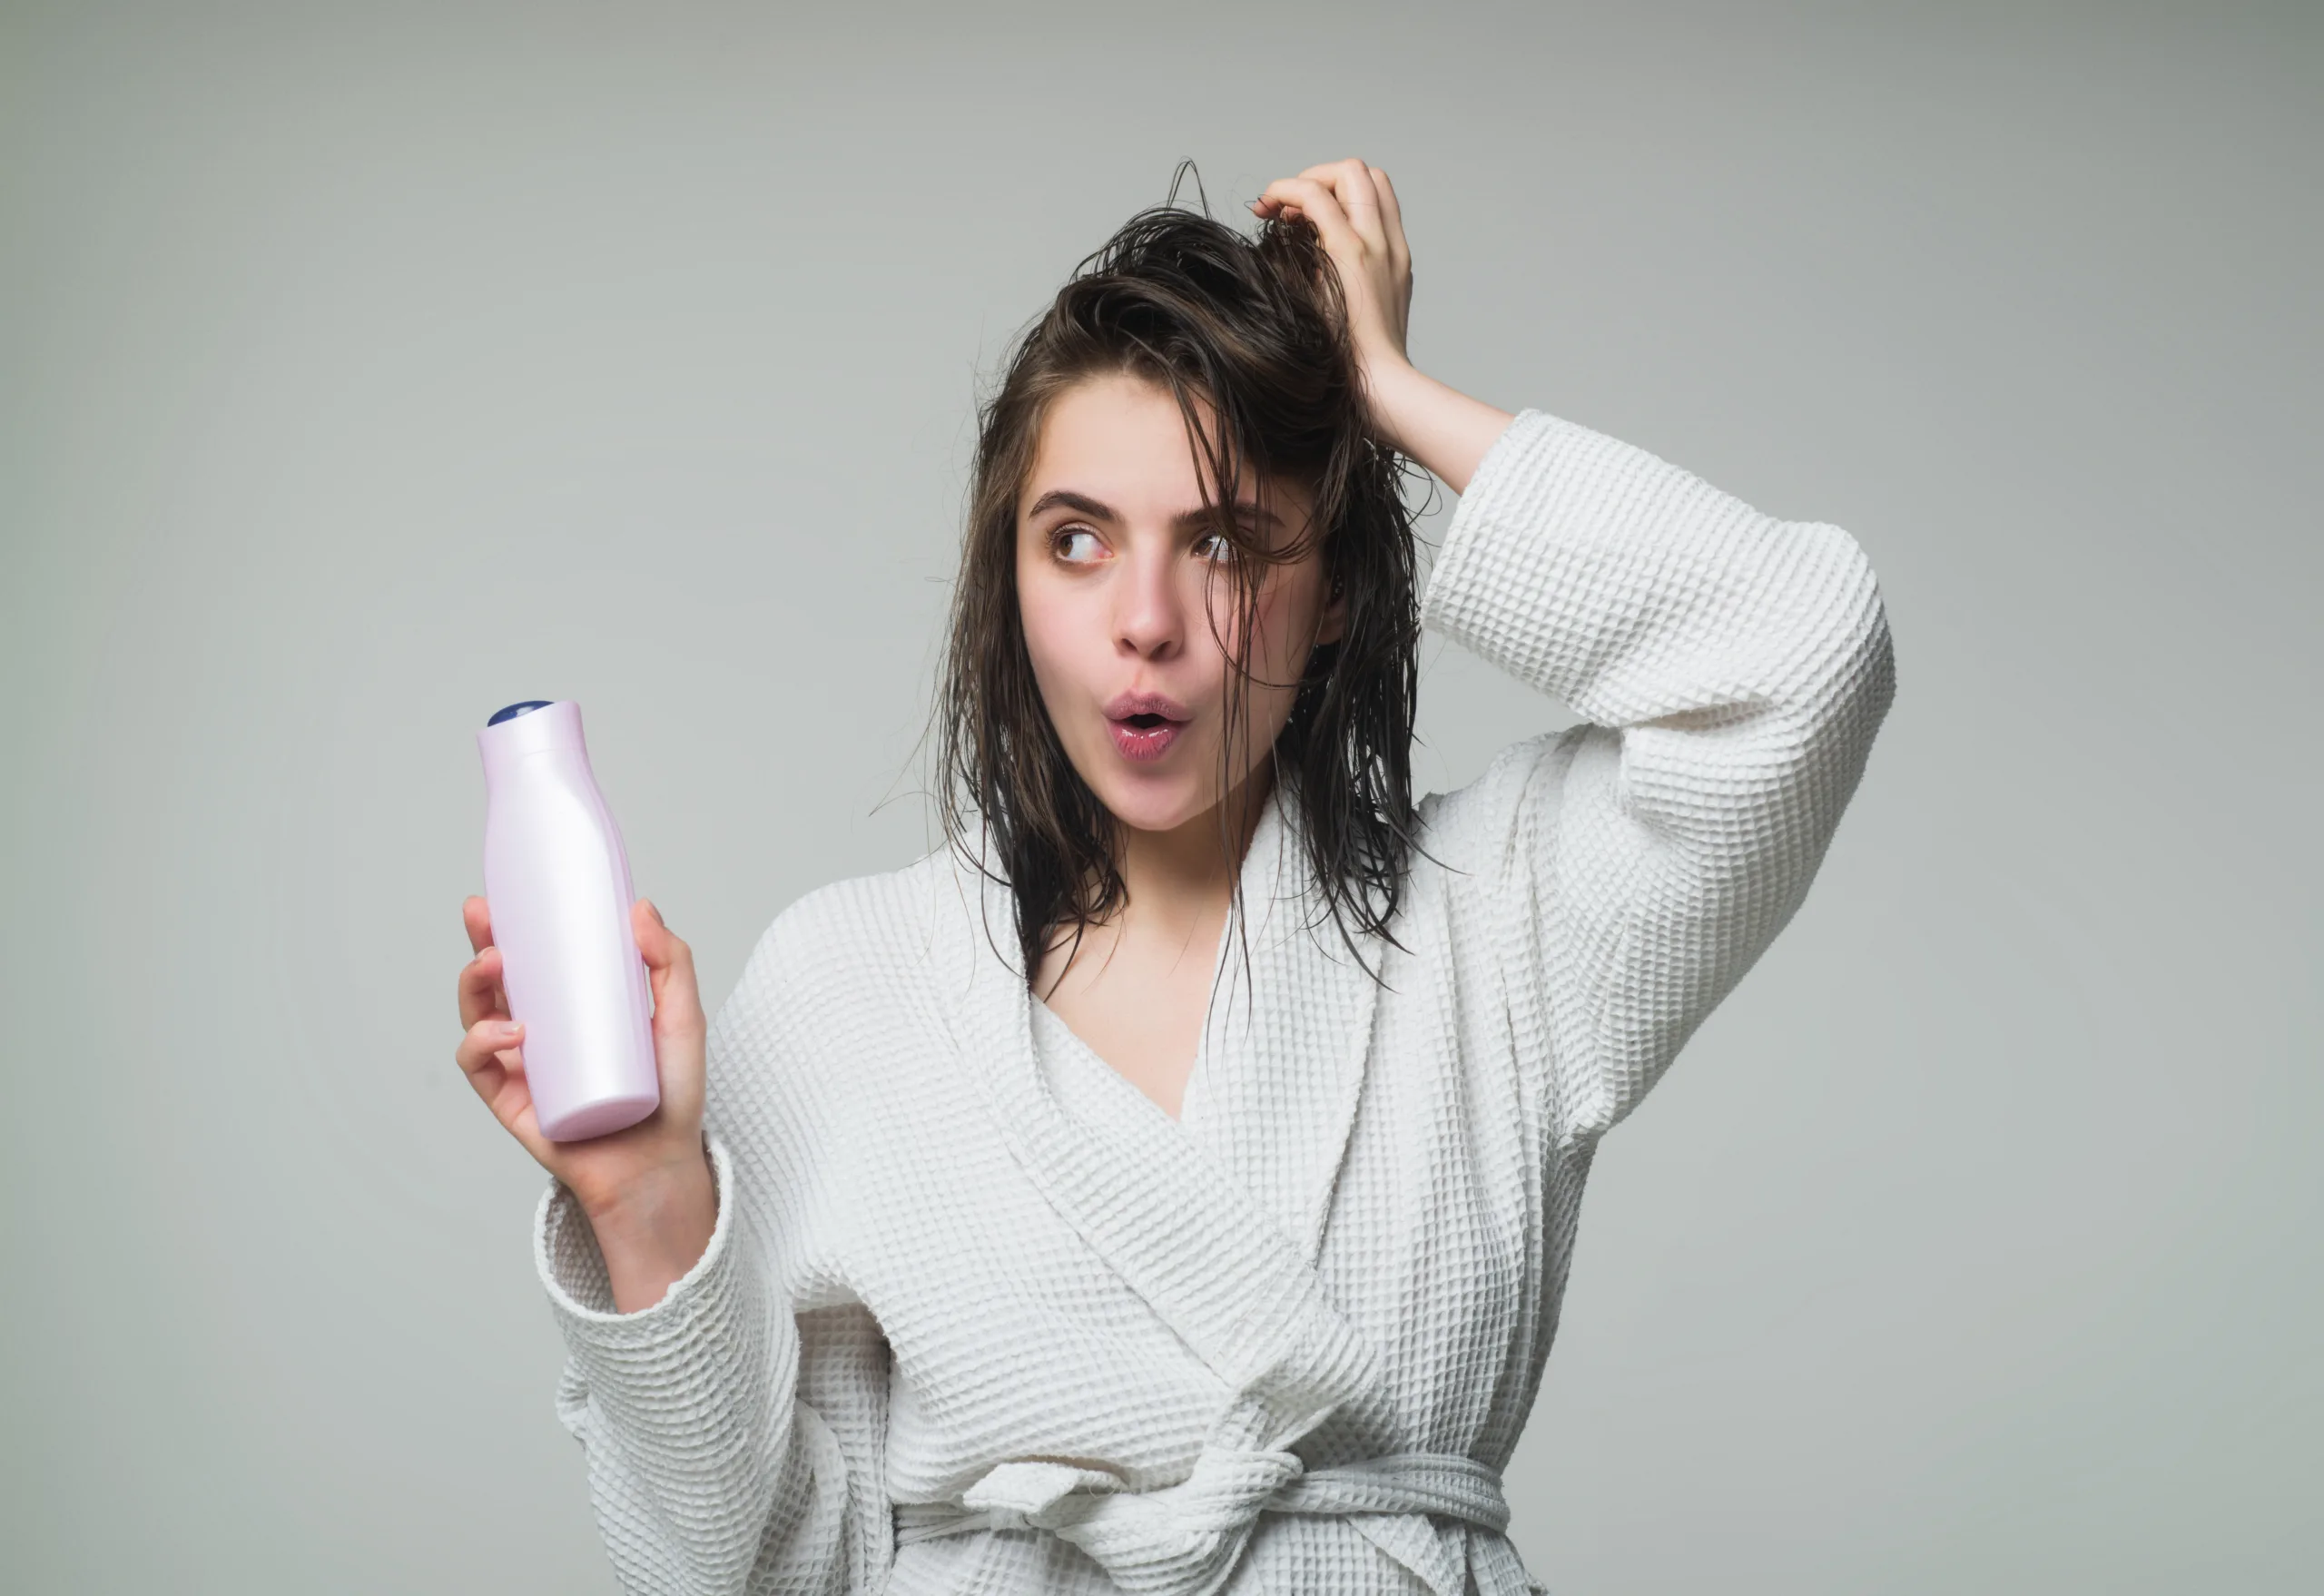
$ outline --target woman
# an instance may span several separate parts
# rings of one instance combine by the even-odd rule
[[[1799,904],[1893,692],[1886,625],[1862,552],[1836,527],[1768,517],[1648,453],[1534,410],[1511,417],[1420,375],[1404,358],[1410,258],[1386,174],[1348,161],[1269,185],[1257,241],[1176,211],[1140,216],[1080,271],[1020,345],[985,413],[944,704],[948,845],[905,869],[810,893],[768,930],[715,1027],[704,1028],[688,950],[642,901],[634,919],[655,988],[663,1108],[632,1129],[577,1145],[544,1142],[530,1114],[483,901],[470,898],[459,1062],[497,1117],[555,1177],[539,1211],[536,1257],[569,1347],[559,1416],[586,1446],[598,1521],[625,1586],[665,1591],[1527,1592],[1498,1481],[1539,1388],[1591,1154]],[[1411,802],[1407,764],[1419,621],[1573,705],[1586,724],[1515,744],[1461,791]],[[1463,496],[1418,601],[1397,459],[1415,460]]]

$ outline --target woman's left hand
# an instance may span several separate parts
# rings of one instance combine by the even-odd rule
[[[1416,371],[1405,352],[1413,281],[1410,253],[1394,190],[1384,171],[1352,159],[1308,168],[1297,176],[1273,182],[1251,208],[1264,220],[1302,215],[1315,226],[1340,280],[1355,356],[1375,435],[1382,443],[1418,461],[1457,492],[1464,492],[1482,459],[1513,419],[1509,413],[1478,401]]]
[[[1356,357],[1369,391],[1376,394],[1391,384],[1399,369],[1409,366],[1406,340],[1413,281],[1410,252],[1394,191],[1386,172],[1357,159],[1312,166],[1295,177],[1275,180],[1251,206],[1263,220],[1301,214],[1315,226],[1339,275]]]

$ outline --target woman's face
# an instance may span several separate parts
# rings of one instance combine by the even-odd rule
[[[1225,712],[1234,657],[1242,647],[1229,544],[1204,527],[1202,485],[1178,403],[1167,389],[1134,376],[1110,375],[1078,381],[1049,403],[1032,468],[1019,502],[1016,578],[1029,658],[1051,721],[1074,767],[1117,819],[1143,832],[1170,832],[1203,816],[1219,802]],[[1238,787],[1264,757],[1288,719],[1311,648],[1339,636],[1343,606],[1326,602],[1321,557],[1312,547],[1297,561],[1266,569],[1247,660],[1253,676],[1228,770]],[[1237,491],[1238,512],[1265,547],[1278,547],[1305,533],[1310,497],[1288,481],[1245,482]]]

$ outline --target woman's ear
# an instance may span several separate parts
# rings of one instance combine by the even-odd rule
[[[1324,606],[1321,614],[1315,642],[1318,645],[1340,641],[1344,635],[1346,624],[1346,598],[1342,576],[1335,572],[1331,577]]]

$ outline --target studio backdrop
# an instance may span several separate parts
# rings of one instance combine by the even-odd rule
[[[561,1352],[527,1245],[544,1177],[478,1103],[453,1062],[462,896],[482,888],[478,725],[514,699],[576,698],[643,892],[693,945],[714,1007],[774,915],[824,882],[901,866],[934,844],[924,745],[979,400],[1005,347],[1081,257],[1195,161],[1180,199],[1236,219],[1267,180],[1353,153],[1393,175],[1417,261],[1412,348],[1423,369],[1503,408],[1539,408],[1645,447],[1773,515],[1839,524],[1869,550],[1894,625],[1901,689],[1862,788],[1797,921],[1600,1153],[1549,1379],[1508,1482],[1520,1550],[1560,1592],[2284,1592],[2314,1588],[2319,1426],[2318,745],[2319,12],[2307,4],[965,5],[104,4],[0,10],[0,847],[4,849],[0,1587],[27,1592],[609,1592],[576,1447],[551,1410]],[[1568,713],[1433,637],[1425,647],[1417,784],[1447,790]]]

